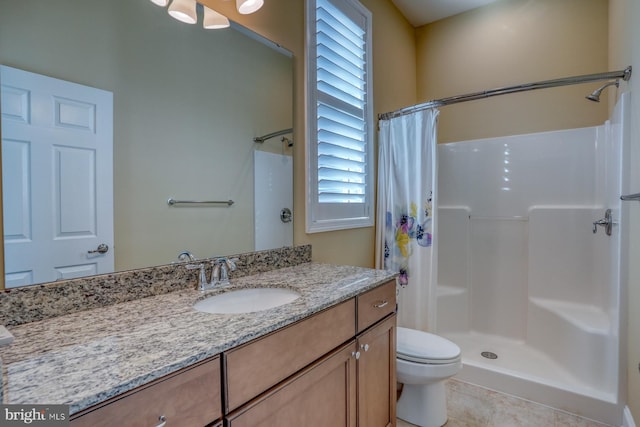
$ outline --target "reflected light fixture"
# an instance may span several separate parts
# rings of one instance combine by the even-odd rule
[[[256,11],[262,7],[264,2],[263,0],[236,0],[236,6],[239,13],[244,14],[250,14]]]
[[[203,28],[208,29],[217,29],[226,28],[230,26],[229,20],[223,15],[203,5],[204,12],[203,23]]]
[[[196,5],[196,0],[174,0],[169,7],[168,12],[172,17],[182,22],[189,24],[194,24],[197,22]]]

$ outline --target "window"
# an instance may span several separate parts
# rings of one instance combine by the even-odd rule
[[[356,0],[307,0],[307,97],[308,101],[307,192],[307,233],[369,226],[373,226],[373,122],[371,84],[371,13]]]

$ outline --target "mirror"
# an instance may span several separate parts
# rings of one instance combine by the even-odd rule
[[[254,251],[254,213],[258,207],[254,202],[254,151],[259,150],[291,157],[290,134],[255,145],[253,138],[292,127],[293,81],[292,58],[285,50],[236,25],[224,30],[204,30],[201,25],[188,25],[172,19],[164,9],[147,0],[59,0],[53,1],[23,0],[19,2],[0,0],[0,64],[113,93],[113,198],[106,207],[113,210],[113,242],[106,242],[114,253],[115,272],[175,262],[180,251],[188,250],[198,257]],[[234,200],[233,205],[169,206],[167,201],[170,197],[182,200]],[[3,189],[17,184],[3,172]],[[72,268],[68,276],[59,275],[44,281],[75,277]],[[53,222],[53,215],[37,212],[44,219]],[[3,164],[12,158],[3,152]],[[7,137],[3,131],[3,149]]]

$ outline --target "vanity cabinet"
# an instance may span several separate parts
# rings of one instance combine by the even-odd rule
[[[221,427],[223,418],[225,427],[326,427],[387,427],[395,425],[396,372],[395,363],[395,280],[249,342],[231,349],[218,356],[145,385],[74,415],[70,423],[72,427],[140,426]]]
[[[387,427],[395,425],[395,398],[396,394],[395,369],[395,315],[389,317],[354,340],[334,351],[230,414],[226,417],[228,427],[297,427],[301,426],[310,427]]]
[[[386,427],[395,425],[396,374],[395,365],[395,282],[392,281],[344,303],[231,351],[225,355],[226,386],[228,405],[226,418],[228,427],[258,427],[262,426],[295,427],[322,427],[326,426],[349,427]]]
[[[75,415],[69,424],[73,427],[111,427],[116,426],[139,427],[161,426],[165,420],[167,426],[178,425],[182,427],[203,427],[222,419],[220,356],[192,367],[185,369],[129,392]]]

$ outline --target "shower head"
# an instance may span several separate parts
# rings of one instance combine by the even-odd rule
[[[602,92],[606,87],[614,85],[619,88],[619,82],[620,81],[616,80],[614,81],[608,82],[597,89],[587,96],[585,98],[591,101],[598,102],[600,102],[600,96]]]

